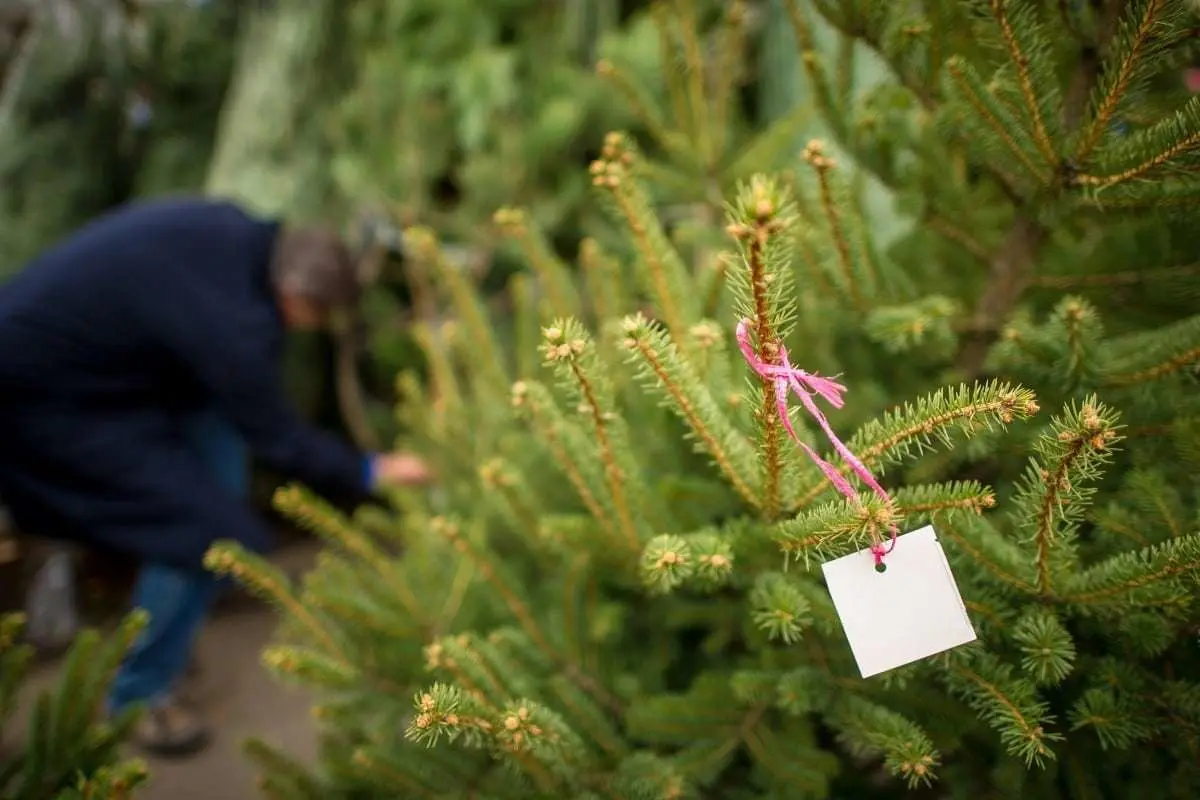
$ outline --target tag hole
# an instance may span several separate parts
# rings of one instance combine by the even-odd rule
[[[874,568],[877,573],[882,573],[886,572],[887,568],[886,564],[881,562],[881,563],[876,564]]]

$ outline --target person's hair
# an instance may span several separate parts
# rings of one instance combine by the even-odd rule
[[[272,255],[271,278],[276,290],[282,294],[302,297],[327,308],[351,307],[357,302],[360,290],[354,259],[348,247],[335,232],[319,227],[281,226]]]

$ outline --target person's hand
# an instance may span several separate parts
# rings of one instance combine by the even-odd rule
[[[421,458],[415,455],[406,453],[390,453],[376,456],[374,464],[374,474],[377,484],[383,486],[412,486],[426,484],[432,479],[432,472]]]

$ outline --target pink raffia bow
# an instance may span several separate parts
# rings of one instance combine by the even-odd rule
[[[750,342],[749,319],[743,319],[737,324],[736,335],[739,347],[748,364],[760,377],[773,383],[778,414],[783,425],[790,436],[806,453],[841,494],[853,502],[857,502],[857,494],[846,477],[799,438],[790,419],[788,403],[789,393],[795,393],[807,411],[818,423],[836,451],[859,478],[878,496],[886,502],[891,503],[890,497],[867,468],[840,439],[833,430],[813,398],[818,395],[835,408],[843,408],[842,394],[847,388],[836,381],[818,376],[794,367],[790,363],[786,349],[781,343],[778,347],[780,364],[776,365],[763,361]],[[882,564],[883,558],[894,548],[898,530],[893,525],[888,546],[877,540],[870,548],[876,564]]]

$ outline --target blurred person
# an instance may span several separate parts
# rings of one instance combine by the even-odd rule
[[[174,199],[128,205],[91,222],[34,260],[0,288],[0,495],[22,529],[135,557],[140,562],[132,603],[150,613],[150,623],[119,670],[107,706],[111,714],[139,702],[147,707],[136,735],[141,746],[157,755],[187,755],[203,749],[211,731],[174,691],[190,660],[195,639],[224,583],[202,569],[202,555],[216,539],[232,539],[260,554],[270,549],[270,529],[247,502],[249,454],[319,490],[365,499],[377,486],[423,484],[430,476],[420,458],[406,454],[366,454],[304,423],[284,398],[280,360],[284,330],[322,327],[337,309],[355,304],[359,288],[351,255],[336,234],[254,217],[230,203],[198,199]]]

